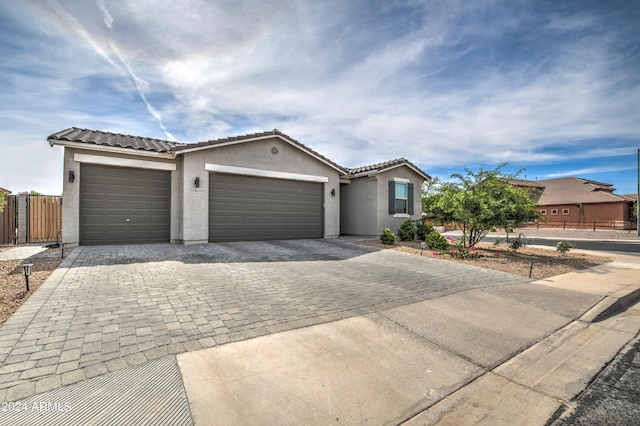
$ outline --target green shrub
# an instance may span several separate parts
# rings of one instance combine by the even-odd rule
[[[409,219],[403,222],[397,232],[398,237],[403,241],[413,241],[416,236],[417,228],[413,221]]]
[[[387,228],[382,232],[384,233],[380,236],[380,240],[383,244],[387,245],[391,245],[394,244],[396,239],[396,235],[395,234],[391,232],[389,228]]]
[[[421,241],[425,241],[426,240],[426,236],[430,234],[431,233],[435,232],[433,226],[425,224],[424,220],[419,220],[416,227],[416,238]]]
[[[565,242],[567,241],[559,241],[556,246],[556,250],[563,256],[565,256],[571,249],[575,247],[575,245],[571,243]]]
[[[449,249],[449,243],[446,238],[442,235],[436,232],[432,232],[426,236],[426,241],[430,249],[438,251],[443,251]]]
[[[526,247],[529,243],[529,241],[523,234],[519,234],[518,237],[514,238],[510,238],[507,240],[509,245],[509,248],[514,251],[516,251],[520,248]]]

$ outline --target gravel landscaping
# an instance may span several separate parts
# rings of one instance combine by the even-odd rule
[[[480,251],[481,257],[477,259],[461,259],[452,257],[446,254],[436,254],[430,249],[420,250],[420,242],[416,241],[410,242],[399,241],[392,245],[385,245],[377,240],[360,241],[360,244],[386,249],[390,249],[419,255],[428,256],[448,261],[462,262],[476,266],[510,273],[522,276],[528,277],[532,262],[534,262],[531,278],[540,279],[588,268],[610,262],[614,259],[606,257],[583,254],[583,253],[570,252],[564,256],[560,256],[554,249],[550,249],[527,247],[519,249],[515,252],[511,250],[504,244],[496,246],[489,243],[481,243],[476,246]]]
[[[40,286],[58,266],[62,261],[59,249],[50,249],[34,258],[15,260],[4,260],[0,261],[0,325],[4,324],[10,317]],[[30,292],[27,292],[23,270],[20,266],[25,263],[30,263],[34,265],[31,276],[29,278]],[[0,247],[0,252],[7,250],[15,247]]]

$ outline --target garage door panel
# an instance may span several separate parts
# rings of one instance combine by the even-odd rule
[[[170,234],[170,172],[96,165],[81,164],[80,195],[80,243],[85,245],[96,244],[114,244],[164,242],[169,242]]]
[[[211,174],[210,179],[209,239],[213,242],[220,241],[247,241],[304,238],[321,238],[323,234],[323,224],[324,220],[323,207],[324,195],[322,183],[296,181],[222,174]]]

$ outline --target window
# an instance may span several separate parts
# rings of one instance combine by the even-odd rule
[[[551,215],[558,215],[558,210],[556,209],[552,209],[551,211]]]
[[[403,178],[394,178],[388,181],[388,213],[397,217],[407,217],[414,214],[414,184],[410,183],[409,179]]]
[[[407,214],[408,197],[407,184],[405,183],[395,182],[395,214]]]
[[[562,212],[563,215],[569,215],[569,209],[563,209]]]
[[[546,209],[541,209],[540,211],[540,215],[544,216],[548,214],[547,213]]]

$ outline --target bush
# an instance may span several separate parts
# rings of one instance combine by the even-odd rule
[[[563,256],[565,256],[571,249],[575,247],[575,245],[571,243],[565,242],[567,241],[559,241],[556,246],[556,250]]]
[[[425,222],[421,220],[419,220],[416,227],[416,238],[421,241],[425,241],[426,240],[426,236],[434,232],[435,232],[433,226],[425,224]]]
[[[403,222],[397,232],[399,238],[403,241],[413,241],[416,236],[417,228],[413,221],[409,219]]]
[[[529,240],[522,234],[518,234],[520,235],[516,238],[510,238],[507,240],[509,245],[509,248],[514,251],[516,251],[520,248],[526,247],[529,243]]]
[[[436,232],[432,232],[426,236],[426,241],[430,249],[439,251],[443,251],[449,249],[449,243],[445,237],[440,234]]]
[[[389,228],[387,228],[382,232],[384,233],[380,236],[380,240],[383,244],[388,245],[392,245],[394,244],[396,239],[396,235],[395,234],[391,232]]]

